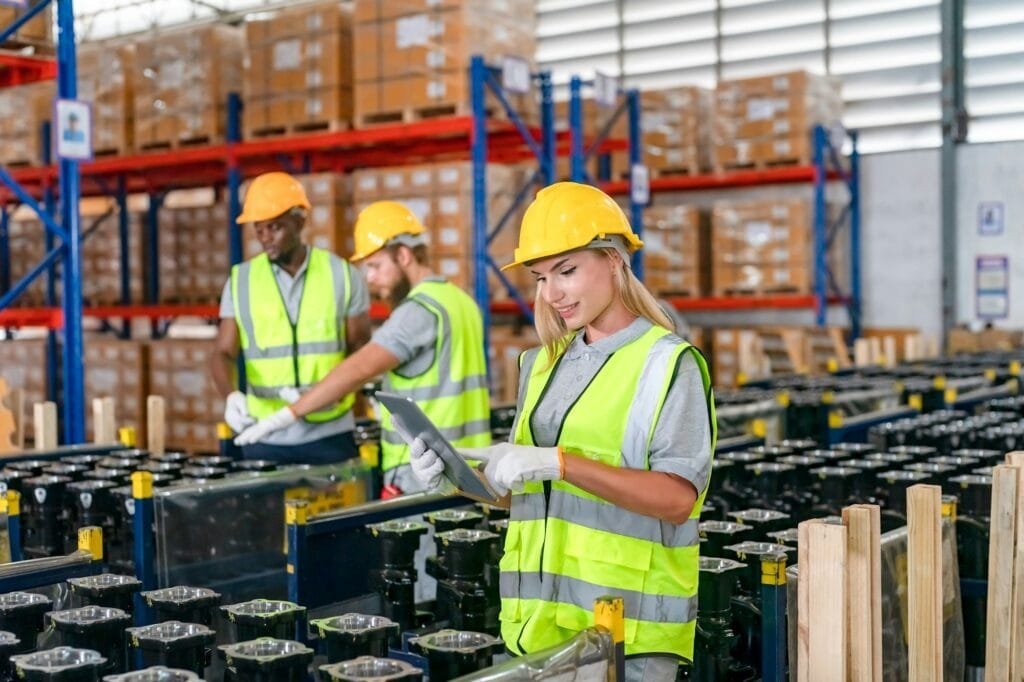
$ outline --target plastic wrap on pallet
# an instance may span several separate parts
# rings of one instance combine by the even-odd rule
[[[290,467],[273,472],[245,474],[160,490],[154,495],[157,577],[159,585],[194,584],[210,585],[223,594],[225,604],[257,596],[273,597],[276,588],[284,595],[286,563],[284,513],[285,499],[308,498],[313,514],[362,502],[370,497],[370,470],[360,460],[330,465]],[[245,592],[256,588],[256,595]]]
[[[579,682],[605,682],[609,677],[609,668],[613,665],[615,650],[609,632],[595,628],[588,628],[566,643],[528,655],[511,659],[505,662],[459,678],[460,682],[510,682],[524,680],[553,679],[569,679]]]
[[[881,535],[882,593],[882,645],[883,679],[887,682],[903,682],[909,680],[907,638],[909,631],[914,625],[908,622],[907,555],[908,534],[906,526]],[[965,643],[957,550],[956,525],[945,518],[942,525],[942,555],[944,680],[963,680],[965,672]],[[798,571],[795,565],[787,568],[787,625],[789,672],[790,682],[797,680],[796,652],[797,646]]]

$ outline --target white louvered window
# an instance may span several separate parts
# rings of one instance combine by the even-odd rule
[[[570,75],[592,76],[595,70],[622,76],[628,85],[644,89],[688,85],[713,86],[719,78],[737,78],[795,69],[837,75],[842,82],[846,125],[861,132],[861,149],[866,152],[939,146],[941,142],[941,22],[939,0],[623,0],[599,2],[579,0],[538,0],[539,62],[553,71],[556,84],[564,87]],[[970,117],[968,141],[1024,139],[1024,0],[966,0],[965,19],[966,103]]]

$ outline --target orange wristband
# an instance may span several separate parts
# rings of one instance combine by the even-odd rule
[[[563,451],[561,447],[557,447],[557,451],[559,463],[559,480],[565,480],[565,459]]]

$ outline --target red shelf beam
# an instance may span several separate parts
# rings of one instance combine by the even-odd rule
[[[54,79],[57,75],[57,64],[53,58],[43,58],[23,55],[8,51],[0,50],[0,87],[7,87]]]

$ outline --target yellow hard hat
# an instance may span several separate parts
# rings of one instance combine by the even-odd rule
[[[393,201],[379,201],[371,204],[359,213],[354,229],[355,252],[349,260],[356,261],[365,259],[385,246],[390,241],[401,235],[417,236],[425,233],[425,228],[415,214],[406,205]]]
[[[636,236],[620,206],[604,192],[594,186],[571,182],[559,182],[540,190],[523,217],[517,247],[514,252],[514,261],[502,268],[503,270],[588,246],[595,240],[616,236],[621,236],[630,254],[643,247],[643,242]]]
[[[311,205],[301,184],[292,176],[283,172],[269,172],[256,177],[249,186],[241,215],[236,220],[237,224],[269,220],[275,218],[296,207],[310,209]]]

